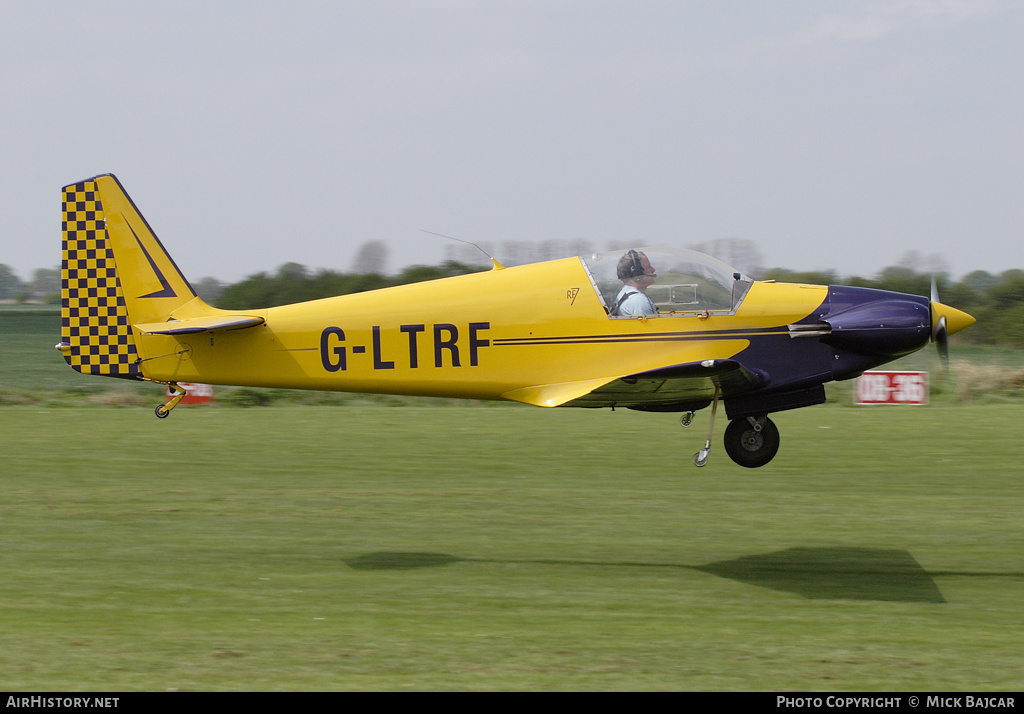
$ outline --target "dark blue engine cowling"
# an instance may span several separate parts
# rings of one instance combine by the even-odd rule
[[[801,322],[790,326],[788,335],[765,335],[732,358],[750,367],[755,366],[771,377],[770,384],[755,391],[726,397],[726,408],[730,419],[759,415],[823,402],[825,398],[822,384],[834,380],[845,380],[922,348],[931,337],[931,311],[929,298],[912,295],[859,287],[829,286],[827,299]]]
[[[925,345],[931,336],[931,318],[929,298],[918,296],[865,288],[838,286],[829,286],[829,312],[820,319],[831,327],[830,334],[821,338],[822,342],[836,349],[836,361],[833,365],[833,372],[837,380],[855,376],[865,369],[913,352]]]

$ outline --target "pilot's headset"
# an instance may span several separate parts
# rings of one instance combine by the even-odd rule
[[[617,276],[619,280],[624,281],[637,277],[644,276],[645,272],[642,262],[640,253],[634,249],[630,249],[620,260],[617,266]]]

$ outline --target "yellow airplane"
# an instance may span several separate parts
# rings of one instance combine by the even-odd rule
[[[81,373],[168,384],[174,396],[155,410],[165,418],[185,394],[178,382],[508,400],[540,406],[606,407],[681,413],[686,427],[697,410],[712,406],[708,438],[693,460],[700,467],[707,462],[717,407],[723,401],[730,423],[725,432],[725,449],[739,465],[758,468],[776,455],[780,433],[767,414],[825,402],[824,382],[851,378],[935,341],[945,359],[948,336],[974,323],[974,318],[932,298],[861,288],[752,281],[721,262],[700,253],[637,248],[506,268],[496,262],[490,271],[271,308],[238,311],[213,308],[198,297],[114,175],[100,175],[63,188],[62,339],[57,346],[69,365]]]

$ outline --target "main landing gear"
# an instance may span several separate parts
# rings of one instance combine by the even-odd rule
[[[726,452],[735,463],[748,468],[760,467],[771,461],[777,453],[780,443],[779,430],[771,419],[766,415],[733,419],[725,431],[724,442]],[[707,439],[703,448],[694,455],[693,462],[696,467],[706,466],[711,449],[711,444],[717,407],[720,395],[716,392],[712,405],[711,415]],[[691,426],[694,412],[685,412],[680,420],[683,427]]]
[[[724,438],[725,450],[735,463],[745,467],[754,468],[767,464],[777,453],[780,442],[779,429],[767,416],[732,420],[726,429]]]

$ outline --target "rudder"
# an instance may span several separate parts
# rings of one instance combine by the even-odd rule
[[[62,321],[60,350],[69,365],[81,373],[135,379],[143,379],[132,324],[165,321],[174,309],[198,298],[115,177],[104,174],[63,188]]]

